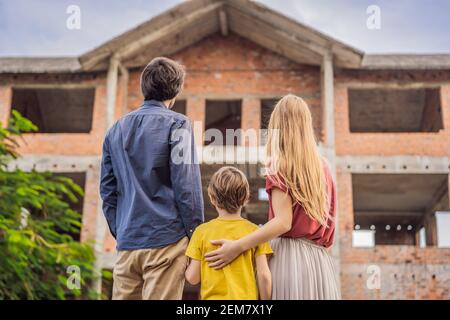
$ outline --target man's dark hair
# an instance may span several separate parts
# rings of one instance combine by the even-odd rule
[[[141,75],[141,90],[144,96],[145,100],[151,100],[164,101],[172,99],[177,96],[182,89],[184,83],[185,71],[183,66],[175,61],[164,57],[157,57],[152,60],[144,69]]]

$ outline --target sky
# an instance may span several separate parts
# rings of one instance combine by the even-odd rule
[[[262,3],[345,43],[369,53],[450,53],[450,1],[446,0],[317,0],[257,0]],[[114,37],[183,1],[184,0],[89,0],[0,0],[0,56],[76,56],[94,48]],[[69,5],[77,5],[80,9],[80,29],[69,30],[65,25],[69,15],[66,11]],[[377,5],[380,10],[380,29],[369,29],[366,24],[369,15],[366,11],[370,5]]]

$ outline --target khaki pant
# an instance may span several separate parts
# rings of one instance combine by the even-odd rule
[[[185,279],[185,272],[187,265],[189,259],[184,255],[188,244],[188,238],[186,237],[175,243],[162,248],[148,249],[143,249],[118,252],[118,258],[113,271],[113,294],[112,299],[117,300],[180,300],[182,297]]]

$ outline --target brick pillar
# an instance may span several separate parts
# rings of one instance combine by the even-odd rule
[[[242,109],[241,126],[243,133],[241,136],[241,145],[246,146],[254,147],[258,146],[259,140],[259,136],[261,125],[261,103],[260,99],[254,98],[244,98],[242,101]]]
[[[206,107],[205,103],[205,99],[201,98],[187,98],[186,105],[186,114],[188,118],[192,121],[194,132],[195,142],[197,146],[203,146],[203,134],[205,127],[205,111]]]
[[[441,94],[440,98],[441,100],[441,108],[442,116],[444,127],[447,131],[450,125],[450,85],[443,85],[440,92]]]
[[[12,98],[12,91],[10,87],[6,87],[0,86],[0,121],[2,125],[2,126],[6,126],[9,119],[10,110],[11,106]]]
[[[341,246],[341,250],[345,250],[352,247],[352,233],[354,225],[354,215],[353,200],[352,196],[353,192],[352,179],[352,173],[339,171],[337,173],[336,185],[337,183],[337,194],[338,212],[339,218],[338,225],[336,225],[336,229],[339,229],[339,236],[335,238],[335,242],[339,242]]]
[[[352,193],[352,177],[351,173],[337,170],[336,178],[337,190],[337,214],[339,218],[336,221],[335,238],[333,247],[337,245],[338,251],[339,252],[333,253],[338,255],[338,259],[334,256],[338,265],[339,281],[343,298],[347,300],[350,296],[349,280],[341,277],[348,273],[345,269],[346,259],[352,250],[352,234],[354,223],[354,213]]]
[[[104,214],[98,211],[99,207],[99,202],[101,201],[99,197],[98,192],[100,176],[100,169],[98,165],[96,165],[86,171],[85,193],[84,197],[83,212],[82,221],[81,240],[82,242],[91,241],[95,241],[96,234],[97,214]]]
[[[102,141],[106,131],[105,127],[106,123],[106,87],[103,85],[98,85],[95,89],[95,95],[93,108],[93,112],[92,125],[91,134],[96,134],[94,135],[100,136]]]

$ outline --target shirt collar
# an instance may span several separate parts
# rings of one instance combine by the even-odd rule
[[[144,100],[143,107],[158,107],[167,108],[164,104],[163,102],[155,100]]]

